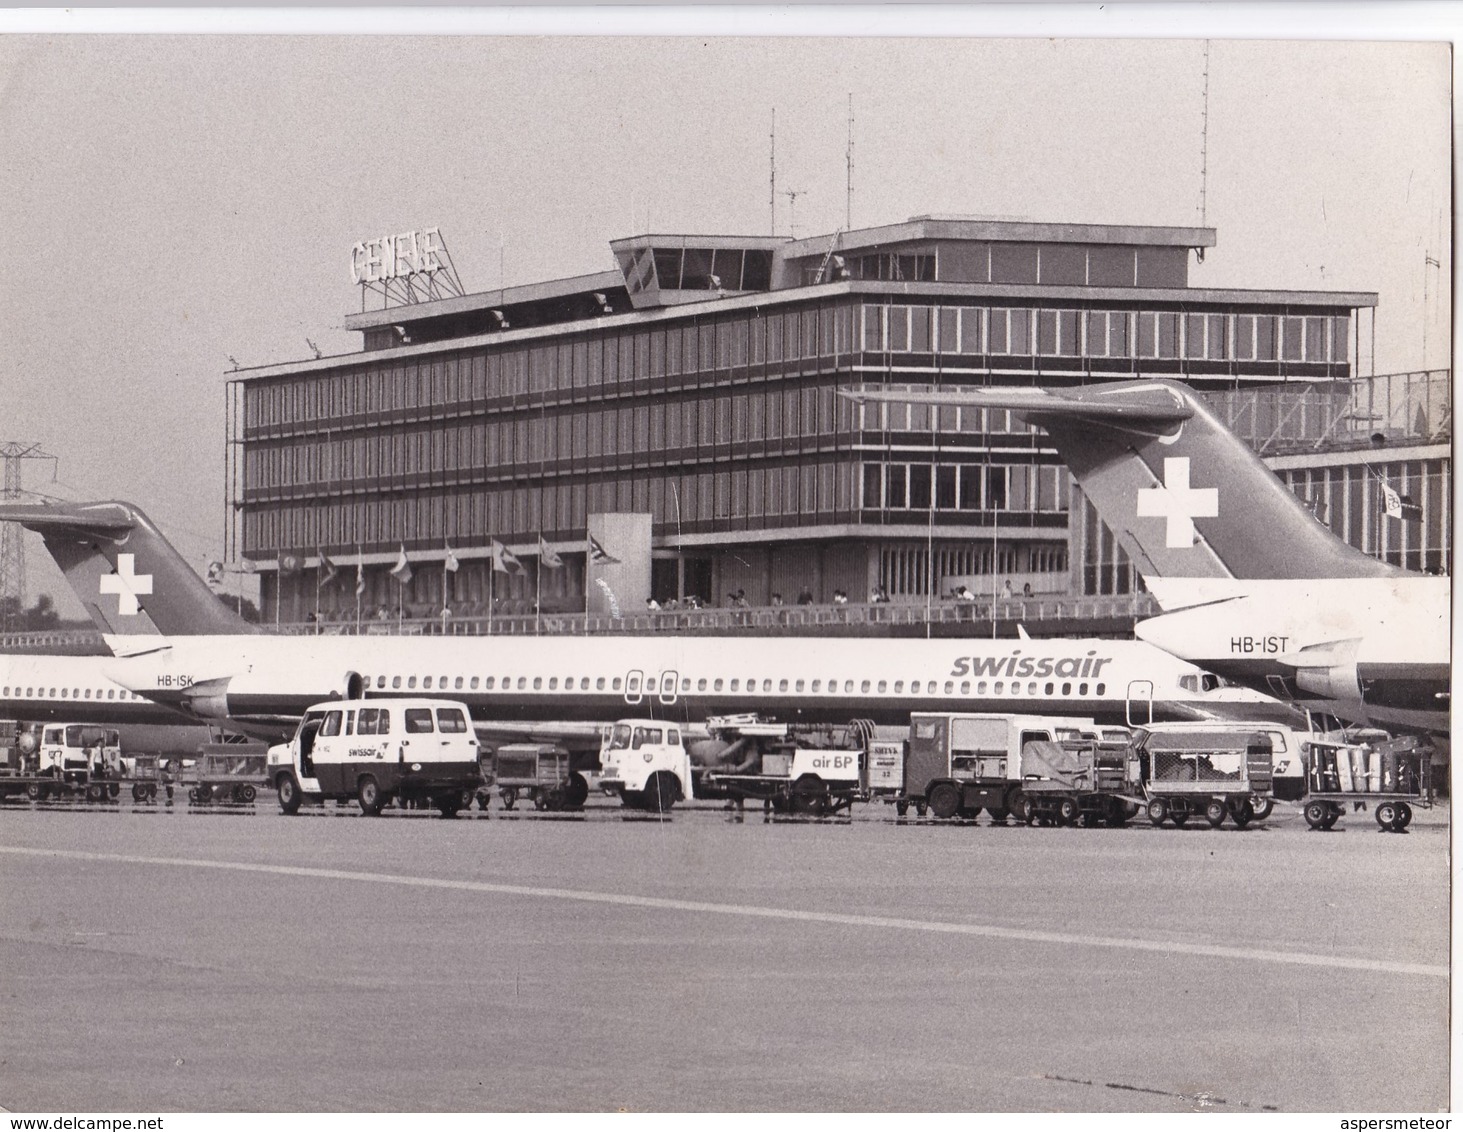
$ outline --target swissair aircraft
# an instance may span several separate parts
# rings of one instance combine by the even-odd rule
[[[1076,715],[1111,722],[1154,719],[1292,718],[1289,709],[1264,696],[1211,688],[1196,669],[1141,641],[1033,640],[706,637],[661,635],[513,637],[285,636],[263,633],[225,608],[139,509],[125,502],[0,506],[0,521],[15,521],[40,534],[117,657],[106,670],[120,685],[189,716],[270,737],[289,732],[308,705],[337,695],[395,697],[442,693],[468,704],[481,734],[492,735],[493,726],[533,721],[542,727],[513,726],[509,731],[598,740],[597,724],[630,715],[655,714],[687,724],[715,715],[756,712],[791,721],[907,723],[910,710],[992,711]]]
[[[1150,379],[1055,391],[1030,388],[934,391],[927,393],[844,391],[848,399],[1006,409],[1046,431],[1088,498],[1121,541],[1165,613],[1137,625],[1136,636],[1222,676],[1350,721],[1409,730],[1448,731],[1450,579],[1404,571],[1358,552],[1317,521],[1278,477],[1183,384]]]

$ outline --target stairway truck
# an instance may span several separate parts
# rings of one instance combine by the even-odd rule
[[[902,817],[912,804],[920,815],[930,812],[937,818],[975,818],[984,808],[995,822],[1005,821],[1010,814],[1024,814],[1021,751],[1026,744],[1038,741],[1050,742],[1099,734],[1092,719],[993,713],[912,713],[902,789],[888,797]]]
[[[1016,815],[1030,825],[1039,822],[1052,825],[1097,825],[1122,826],[1140,811],[1144,800],[1137,792],[1141,789],[1137,771],[1137,763],[1126,737],[1105,738],[1100,735],[1060,741],[1034,740],[1022,747],[1022,808]]]
[[[754,716],[732,716],[707,719],[707,738],[692,743],[691,754],[699,797],[724,798],[740,808],[748,801],[761,802],[767,811],[828,815],[850,807],[853,802],[871,796],[870,771],[880,778],[888,775],[889,744],[875,743],[873,723],[858,720],[846,726],[779,723]]]
[[[1269,813],[1273,803],[1274,756],[1271,741],[1265,730],[1252,725],[1208,723],[1153,724],[1136,730],[1133,741],[1138,779],[1150,822],[1157,827],[1168,821],[1181,828],[1192,817],[1202,817],[1212,826],[1218,828],[1228,817],[1240,828]]]
[[[425,803],[439,810],[444,817],[453,817],[470,803],[483,778],[478,759],[479,748],[467,708],[458,701],[425,699],[331,701],[308,708],[290,742],[269,748],[266,772],[284,813],[295,814],[303,803],[355,799],[366,815],[377,815],[391,800],[402,806]]]
[[[611,726],[603,738],[600,755],[600,789],[607,795],[619,797],[624,805],[660,813],[668,812],[677,802],[696,797],[690,758],[679,725],[650,719],[621,719]]]

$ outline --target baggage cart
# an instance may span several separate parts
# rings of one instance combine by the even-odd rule
[[[1303,815],[1311,829],[1330,830],[1350,806],[1355,813],[1371,808],[1378,825],[1382,831],[1401,832],[1411,823],[1414,807],[1429,808],[1432,804],[1431,749],[1417,737],[1407,736],[1379,743],[1332,741],[1310,741],[1303,746],[1308,791],[1303,803]]]
[[[195,804],[229,803],[246,804],[254,802],[260,789],[268,787],[267,760],[267,746],[262,743],[220,743],[203,745],[194,768],[194,776],[188,787],[188,800]]]
[[[1228,818],[1241,830],[1260,814],[1268,814],[1273,780],[1273,754],[1270,739],[1262,732],[1214,724],[1162,724],[1141,729],[1134,745],[1148,818],[1155,827],[1170,821],[1180,829],[1193,817],[1201,815],[1216,829]]]
[[[526,797],[539,810],[557,811],[582,808],[588,796],[588,783],[582,774],[572,769],[570,753],[562,747],[552,744],[519,743],[500,746],[495,754],[493,774],[505,809],[512,810],[520,797]]]

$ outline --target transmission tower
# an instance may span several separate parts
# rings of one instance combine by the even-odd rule
[[[23,612],[25,607],[25,556],[21,527],[15,523],[0,523],[0,629],[8,630],[14,627],[11,622]],[[22,485],[22,468],[25,460],[57,460],[53,455],[44,452],[39,444],[9,441],[0,443],[0,457],[4,464],[4,487],[0,499],[7,503],[19,500],[25,495]]]

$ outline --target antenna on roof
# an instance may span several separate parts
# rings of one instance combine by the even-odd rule
[[[770,151],[770,233],[775,236],[776,232],[776,177],[775,154],[775,108],[773,108],[771,114]]]
[[[1209,99],[1209,74],[1210,40],[1206,39],[1204,45],[1202,129],[1201,136],[1201,190],[1200,199],[1201,227],[1207,227],[1207,134]],[[1201,248],[1198,256],[1202,261],[1203,253]]]
[[[795,204],[797,197],[802,195],[806,195],[807,190],[784,190],[782,195],[789,196],[789,233],[791,238],[796,239]]]
[[[853,97],[851,92],[848,97],[848,132],[846,152],[846,210],[845,229],[851,229],[851,213],[853,196],[854,144],[854,122]]]

